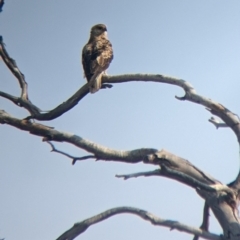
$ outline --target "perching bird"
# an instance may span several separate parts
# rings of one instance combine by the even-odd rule
[[[88,43],[83,47],[82,54],[82,63],[85,75],[89,84],[89,88],[91,93],[95,93],[101,88],[102,76],[105,72],[105,71],[109,66],[113,58],[113,52],[112,45],[108,39],[107,34],[107,27],[103,24],[98,24],[91,27],[90,37]]]

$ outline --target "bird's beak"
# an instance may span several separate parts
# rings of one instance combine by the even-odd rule
[[[104,31],[104,35],[107,39],[108,36],[107,31]]]

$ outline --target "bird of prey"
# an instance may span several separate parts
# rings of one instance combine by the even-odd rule
[[[105,71],[109,66],[113,58],[113,52],[112,45],[107,36],[107,30],[106,25],[102,24],[96,24],[91,29],[90,36],[89,40],[82,50],[82,63],[84,71],[85,76],[89,84],[89,88],[91,93],[95,93],[101,88],[102,76],[105,72]]]

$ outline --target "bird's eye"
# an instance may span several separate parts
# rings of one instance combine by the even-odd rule
[[[99,26],[98,29],[101,30],[104,28],[101,26]]]

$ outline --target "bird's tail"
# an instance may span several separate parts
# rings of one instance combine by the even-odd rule
[[[91,80],[90,79],[89,85],[89,89],[91,93],[95,93],[96,92],[101,88],[102,78],[103,72],[99,72],[101,73],[95,73]]]

